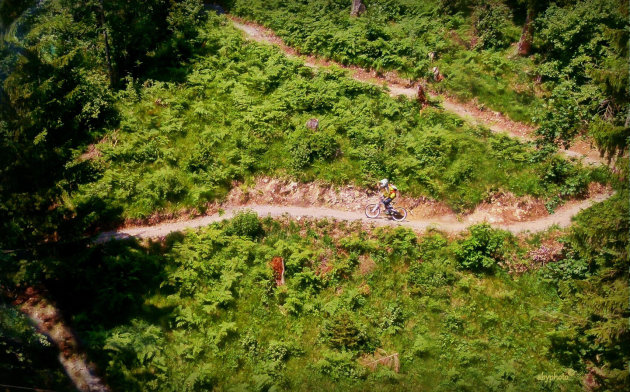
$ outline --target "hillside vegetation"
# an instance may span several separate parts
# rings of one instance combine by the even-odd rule
[[[194,232],[170,235],[164,242],[143,246],[117,241],[68,258],[75,260],[53,290],[70,314],[112,387],[121,390],[186,391],[239,388],[250,390],[506,390],[580,390],[586,376],[613,389],[627,383],[628,330],[623,318],[627,294],[627,219],[609,213],[611,207],[627,214],[626,194],[580,216],[575,227],[566,233],[556,231],[521,239],[483,225],[471,227],[468,233],[454,239],[436,231],[420,237],[406,228],[388,228],[366,231],[360,226],[328,221],[259,221],[255,214],[243,213],[229,221]],[[375,351],[398,355],[399,366],[364,367]],[[284,285],[278,287],[272,264],[278,257],[285,263]],[[555,375],[562,377],[544,382],[541,375]],[[563,250],[551,250],[558,241],[565,244]],[[599,256],[593,257],[592,247],[597,243]]]
[[[205,204],[225,195],[236,181],[246,180],[257,174],[288,176],[304,181],[318,179],[337,185],[350,183],[371,188],[381,178],[390,177],[405,194],[412,196],[424,195],[445,202],[458,212],[469,211],[492,193],[500,190],[547,199],[550,209],[566,198],[585,195],[590,181],[606,182],[605,169],[591,170],[572,164],[548,150],[538,151],[509,137],[493,135],[486,129],[471,126],[459,118],[431,108],[420,111],[416,103],[403,99],[393,99],[380,88],[351,80],[339,70],[315,71],[283,55],[277,48],[246,42],[223,18],[213,17],[200,35],[206,49],[190,65],[190,72],[177,81],[140,80],[130,79],[116,97],[120,122],[96,148],[102,155],[90,161],[83,172],[92,180],[77,191],[73,203],[89,205],[91,199],[108,200],[109,207],[120,209],[126,218],[144,218],[159,210],[171,211],[183,207],[204,208]],[[319,130],[314,132],[305,126],[310,117],[319,119]]]
[[[627,391],[629,384],[628,278],[628,159],[621,156],[616,167],[586,168],[560,157],[553,146],[525,144],[471,125],[437,108],[390,96],[382,88],[354,81],[338,69],[312,70],[269,45],[246,42],[225,17],[206,12],[201,0],[0,1],[0,381],[5,385],[41,390],[74,390],[58,358],[84,349],[113,391],[452,390]],[[233,12],[271,24],[292,46],[317,45],[308,50],[343,61],[421,79],[432,65],[424,52],[436,46],[437,62],[447,77],[438,87],[526,119],[533,115],[547,141],[566,141],[586,127],[605,153],[620,154],[627,144],[623,123],[627,76],[626,46],[613,46],[627,38],[627,9],[615,1],[545,2],[438,2],[366,1],[367,13],[350,20],[349,1],[235,1],[230,2]],[[133,238],[96,244],[94,235],[104,227],[186,208],[201,209],[222,198],[233,187],[258,175],[368,187],[383,177],[391,178],[405,194],[442,200],[458,212],[468,212],[493,192],[505,191],[542,198],[550,210],[566,199],[584,197],[592,180],[614,188],[614,196],[578,214],[570,228],[516,236],[483,223],[457,235],[433,230],[420,234],[401,227],[374,227],[327,220],[259,218],[249,211],[201,229],[143,242]],[[79,348],[41,336],[20,309],[22,301],[35,305],[33,292],[58,306],[57,317],[37,321],[50,327],[76,331]],[[538,7],[532,57],[510,57],[527,8]],[[307,130],[306,121],[319,118],[319,130]],[[300,20],[316,27],[300,30]]]
[[[287,43],[300,51],[383,72],[393,70],[412,80],[427,80],[434,89],[468,100],[474,99],[482,106],[508,114],[514,120],[539,124],[538,134],[547,142],[568,146],[577,135],[589,134],[602,149],[611,154],[627,148],[628,126],[628,53],[627,44],[629,37],[627,2],[619,0],[543,1],[464,0],[454,1],[365,0],[366,12],[359,17],[350,17],[350,0],[282,1],[260,1],[237,0],[225,2],[235,14],[259,22],[272,29]],[[517,54],[527,14],[532,16],[528,35],[529,49],[522,55]],[[446,79],[434,84],[432,69],[437,66]]]

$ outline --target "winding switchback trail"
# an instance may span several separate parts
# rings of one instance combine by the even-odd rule
[[[486,222],[485,218],[476,215],[460,218],[450,215],[434,218],[414,218],[411,214],[405,222],[396,222],[382,218],[376,219],[369,219],[360,212],[317,206],[282,205],[271,203],[250,203],[234,207],[226,206],[224,214],[216,214],[144,226],[125,227],[114,231],[103,232],[96,237],[95,242],[104,242],[114,239],[135,238],[162,238],[170,233],[202,227],[231,217],[239,211],[250,210],[261,216],[324,219],[333,219],[349,221],[360,221],[377,226],[389,225],[409,227],[420,232],[433,228],[449,232],[460,232],[466,230],[470,225]],[[318,68],[332,65],[351,70],[351,77],[359,81],[387,87],[391,96],[401,95],[414,99],[418,89],[411,82],[407,83],[393,72],[386,77],[361,68],[348,66],[311,56],[302,55],[292,48],[284,44],[282,40],[270,30],[254,23],[229,16],[234,26],[244,32],[248,39],[277,45],[289,56],[299,58],[309,67]],[[499,113],[482,110],[469,103],[461,103],[449,97],[441,97],[443,109],[460,116],[475,125],[482,125],[497,133],[504,133],[525,141],[533,141],[535,127],[513,121]],[[603,192],[595,195],[588,199],[559,207],[554,214],[534,219],[510,223],[490,223],[495,227],[515,233],[543,231],[553,226],[566,227],[570,225],[572,217],[584,209],[613,195],[613,192]],[[589,164],[607,164],[597,151],[583,142],[578,142],[572,149],[560,151],[566,156],[580,159]]]
[[[115,231],[104,232],[97,236],[95,242],[100,243],[115,239],[122,239],[134,237],[143,239],[150,238],[162,238],[170,233],[202,227],[231,217],[239,211],[248,210],[255,212],[260,216],[280,217],[289,216],[295,219],[307,218],[324,219],[333,219],[349,221],[362,221],[363,223],[381,226],[385,225],[409,227],[417,231],[422,232],[432,228],[450,232],[460,232],[465,230],[471,225],[485,222],[480,219],[458,220],[450,217],[431,219],[417,219],[409,218],[402,222],[395,222],[384,218],[370,219],[366,217],[361,212],[340,210],[322,207],[306,207],[252,204],[252,205],[235,207],[226,210],[224,214],[214,214],[187,220],[144,226],[123,228]],[[606,200],[613,193],[603,193],[592,198],[573,204],[559,207],[555,213],[538,219],[507,224],[495,224],[494,227],[506,230],[516,234],[529,231],[536,232],[545,230],[553,226],[566,227],[571,224],[571,218],[582,210],[598,202]]]
[[[232,16],[228,16],[235,27],[244,32],[247,38],[254,41],[275,44],[287,55],[299,58],[308,66],[314,68],[325,67],[333,65],[350,70],[350,76],[354,79],[359,81],[387,87],[391,96],[402,95],[415,100],[417,94],[417,88],[412,81],[406,80],[400,77],[394,72],[389,72],[385,75],[378,75],[374,72],[354,66],[347,66],[328,59],[323,59],[310,55],[302,55],[293,48],[286,45],[273,31],[255,23]],[[472,124],[484,126],[496,133],[505,133],[511,136],[527,142],[534,140],[534,133],[536,128],[530,125],[513,121],[501,113],[480,109],[471,103],[463,103],[447,96],[440,96],[443,108],[463,118]],[[597,150],[584,141],[575,141],[570,149],[559,149],[560,153],[568,157],[580,159],[585,163],[594,165],[609,164],[606,160],[602,158]],[[436,93],[431,95],[432,99],[437,97]]]
[[[249,203],[237,206],[225,205],[225,214],[215,214],[150,225],[126,227],[114,231],[104,232],[96,237],[95,242],[104,242],[114,239],[135,238],[161,238],[171,233],[205,226],[229,218],[239,211],[246,209],[254,212],[261,216],[324,219],[333,219],[349,221],[359,221],[377,226],[389,225],[409,227],[420,232],[433,228],[449,232],[460,232],[465,230],[471,225],[487,221],[495,227],[515,233],[543,231],[553,226],[566,227],[570,225],[572,217],[581,211],[612,196],[613,192],[602,192],[582,201],[569,203],[558,208],[555,213],[530,220],[507,223],[495,223],[475,214],[461,218],[451,215],[428,218],[415,218],[411,214],[405,222],[395,222],[385,219],[369,219],[361,212],[318,206],[302,206],[273,203]],[[392,96],[403,95],[413,99],[418,90],[410,83],[406,84],[395,74],[388,76],[379,76],[372,72],[356,67],[350,67],[311,56],[302,56],[294,49],[284,44],[282,40],[269,30],[261,26],[229,16],[235,27],[243,31],[250,40],[269,43],[279,46],[287,55],[302,59],[307,66],[315,68],[334,65],[351,70],[351,76],[357,80],[387,87]],[[492,132],[503,133],[527,141],[533,140],[534,128],[528,125],[515,122],[498,113],[480,110],[472,105],[458,102],[448,97],[443,97],[443,108],[464,118],[471,123],[488,127]],[[567,156],[577,158],[591,164],[606,164],[597,151],[588,146],[579,145],[573,149],[560,151]]]

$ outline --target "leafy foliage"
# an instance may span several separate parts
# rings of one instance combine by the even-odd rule
[[[497,260],[500,256],[498,252],[502,249],[508,233],[493,229],[489,224],[480,224],[469,227],[470,237],[460,242],[458,247],[455,252],[461,267],[475,271],[491,270],[496,266]]]
[[[567,145],[579,131],[583,131],[592,121],[594,132],[600,141],[600,148],[610,154],[627,149],[627,140],[616,139],[615,148],[602,139],[601,120],[606,120],[608,127],[626,126],[624,132],[627,138],[626,107],[628,103],[627,41],[628,37],[627,5],[613,1],[586,0],[562,7],[553,3],[537,21],[538,25],[536,39],[540,52],[541,65],[539,69],[540,74],[547,78],[551,93],[544,115],[540,116],[540,133],[549,141],[563,141]],[[620,131],[609,130],[611,136]]]
[[[434,109],[419,111],[415,103],[390,98],[379,88],[353,81],[338,70],[313,71],[270,47],[247,43],[219,17],[211,17],[201,36],[208,51],[191,65],[192,71],[183,83],[129,80],[126,89],[119,93],[121,122],[97,147],[102,154],[93,161],[95,179],[71,195],[78,205],[92,199],[101,199],[122,210],[126,218],[145,218],[158,211],[173,211],[185,206],[204,209],[207,203],[225,195],[235,181],[248,179],[258,174],[289,176],[305,182],[318,179],[335,184],[352,183],[371,187],[377,178],[390,177],[403,192],[416,196],[423,195],[445,201],[459,212],[474,208],[492,189],[503,188],[519,195],[556,196],[563,182],[548,184],[536,177],[536,171],[542,171],[552,156],[534,152],[530,147],[470,126],[457,118]],[[321,129],[314,133],[304,126],[308,118],[320,118]],[[587,180],[591,175],[581,169],[577,169],[563,180],[569,182],[576,176]]]
[[[562,269],[551,265],[550,271],[556,275],[559,271],[565,279],[556,281],[560,292],[565,301],[564,307],[566,313],[557,329],[549,334],[553,348],[552,353],[566,363],[571,363],[581,367],[590,366],[595,368],[594,376],[596,382],[606,389],[615,390],[624,388],[629,382],[627,372],[630,334],[626,320],[630,316],[627,305],[628,289],[628,246],[627,233],[630,228],[628,218],[627,187],[611,199],[580,214],[567,239],[572,257],[568,259]],[[566,279],[570,277],[576,280]]]
[[[107,41],[103,37],[112,28],[107,23],[122,17],[115,41],[110,42],[117,74],[131,73],[130,64],[135,64],[134,74],[141,75],[146,69],[136,66],[146,60],[146,54],[168,41],[193,44],[201,21],[201,1],[188,0],[169,3],[168,7],[158,6],[163,2],[106,2],[104,26],[99,1],[74,2],[60,0],[31,3],[30,8],[2,3],[10,24],[0,43],[3,60],[0,65],[0,152],[0,215],[1,247],[13,251],[1,256],[11,261],[3,264],[2,281],[9,275],[28,268],[43,275],[54,275],[53,265],[44,261],[54,257],[56,243],[73,241],[104,222],[117,223],[121,211],[100,198],[89,196],[68,204],[68,194],[74,192],[79,185],[96,179],[99,168],[81,155],[89,143],[102,138],[105,128],[118,126],[118,115],[114,104],[116,77],[108,70]],[[179,199],[183,191],[181,179],[171,171],[166,170],[155,174],[144,186],[160,197]],[[191,50],[178,52],[177,61],[183,60],[192,54]],[[147,33],[158,28],[159,35]],[[191,12],[197,16],[188,20]]]
[[[457,255],[463,240],[453,240],[435,232],[421,238],[405,228],[379,228],[367,233],[357,225],[305,220],[298,223],[266,219],[259,222],[264,230],[254,238],[233,232],[236,219],[255,219],[248,214],[170,239],[168,243],[148,245],[143,253],[132,242],[114,243],[93,251],[135,259],[138,265],[160,265],[164,271],[128,274],[129,284],[117,283],[116,292],[133,300],[114,307],[91,307],[81,302],[87,291],[76,296],[71,274],[59,283],[68,287],[62,302],[94,359],[105,372],[112,388],[131,390],[194,390],[239,385],[253,389],[281,388],[356,389],[400,390],[418,386],[450,391],[457,386],[480,383],[489,388],[546,388],[545,384],[534,380],[540,374],[563,373],[568,366],[577,373],[565,385],[578,386],[584,372],[579,357],[567,363],[557,347],[570,339],[574,332],[553,339],[556,322],[544,317],[541,308],[557,316],[573,297],[558,296],[547,284],[539,280],[536,271],[515,279],[508,275],[455,269],[462,259]],[[500,238],[505,235],[480,225],[466,241],[479,243],[479,253],[488,257],[515,249]],[[378,369],[374,373],[364,366],[362,357],[380,349],[399,354],[400,373]],[[277,286],[269,261],[278,256],[286,260],[285,286]],[[356,260],[372,259],[376,267],[366,272]],[[112,298],[112,293],[95,291],[96,298]],[[115,281],[112,274],[103,280]],[[451,377],[454,368],[459,377]]]
[[[1,289],[37,282],[47,286],[115,391],[190,391],[232,388],[259,390],[521,390],[578,389],[587,375],[605,389],[624,390],[628,383],[628,190],[623,184],[614,198],[582,213],[564,237],[565,253],[539,270],[512,277],[498,268],[498,261],[527,262],[530,246],[486,225],[473,226],[465,237],[452,239],[434,231],[421,238],[403,227],[366,230],[346,223],[261,220],[248,211],[199,231],[171,235],[164,242],[139,244],[133,240],[88,245],[78,237],[119,217],[138,218],[183,206],[199,207],[224,195],[234,182],[261,173],[366,185],[386,175],[396,181],[402,191],[446,201],[459,212],[471,208],[497,188],[544,197],[581,195],[603,172],[577,167],[549,153],[473,127],[436,109],[419,110],[415,103],[389,98],[382,89],[353,82],[336,69],[315,72],[269,47],[245,43],[223,18],[203,15],[200,1],[110,1],[102,13],[98,2],[45,1],[22,16],[0,3],[2,33],[0,147]],[[540,14],[538,58],[511,60],[505,57],[516,28],[508,18],[519,6],[472,1],[441,2],[372,1],[364,18],[347,19],[348,1],[236,3],[236,9],[265,19],[304,50],[380,70],[395,69],[423,78],[431,65],[425,53],[434,49],[447,76],[446,86],[526,118],[531,103],[540,103],[522,66],[544,76],[543,94],[554,98],[539,114],[542,135],[551,142],[564,142],[582,131],[576,124],[596,124],[594,135],[610,155],[624,150],[626,129],[619,106],[627,102],[623,58],[628,23],[613,13],[618,3],[589,0],[572,7],[559,2]],[[0,307],[1,379],[29,379],[32,387],[67,388],[46,340],[35,334],[15,309]],[[379,348],[400,356],[400,374],[380,366],[372,373],[360,363]],[[286,284],[279,287],[269,261],[279,257],[286,262]],[[108,71],[104,32],[110,33],[114,70]],[[313,117],[321,119],[321,131],[307,133],[303,123]],[[541,374],[570,374],[552,385],[538,381]],[[479,46],[469,45],[473,18],[480,34]],[[91,157],[81,156],[87,144],[99,139]],[[302,22],[314,24],[314,32],[304,31]],[[557,27],[566,22],[574,28],[566,32]],[[523,93],[514,89],[520,82],[528,86]],[[566,51],[554,52],[555,39]]]
[[[568,146],[579,135],[593,133],[600,149],[608,154],[622,154],[627,149],[628,59],[627,52],[628,30],[628,8],[625,2],[617,0],[581,0],[577,2],[551,1],[428,1],[418,2],[383,0],[370,1],[362,18],[351,18],[347,10],[349,2],[333,1],[286,2],[282,1],[236,1],[231,10],[240,16],[258,21],[278,33],[288,45],[295,47],[302,53],[310,53],[382,72],[394,69],[407,78],[431,80],[430,69],[437,65],[446,79],[432,87],[467,100],[474,99],[485,107],[506,113],[515,120],[540,124],[538,132],[542,141]],[[518,58],[511,47],[518,40],[520,28],[516,23],[524,23],[527,12],[533,12],[533,58]],[[428,53],[434,53],[434,61],[429,60]],[[607,127],[597,126],[603,120]]]
[[[252,212],[238,212],[231,221],[229,226],[227,229],[227,233],[231,235],[244,236],[255,239],[265,233],[256,213]]]
[[[476,10],[473,19],[474,26],[478,34],[478,38],[477,47],[485,49],[502,49],[509,46],[514,40],[514,36],[511,34],[514,30],[510,24],[512,18],[511,11],[506,4],[488,4]]]

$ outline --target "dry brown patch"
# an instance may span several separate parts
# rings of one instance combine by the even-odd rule
[[[358,288],[360,294],[364,296],[369,296],[371,292],[371,289],[369,285],[368,285],[364,280]]]
[[[378,202],[379,193],[374,189],[368,189],[350,185],[336,187],[319,181],[315,181],[308,183],[301,183],[262,176],[255,179],[253,183],[247,187],[242,185],[234,186],[222,206],[237,206],[270,204],[278,205],[308,207],[317,206],[349,211],[362,212],[367,204]],[[424,197],[413,198],[402,196],[396,200],[396,204],[409,210],[409,220],[429,218],[442,218],[450,215],[454,216],[453,212],[445,203]]]
[[[319,259],[319,263],[316,266],[316,274],[321,277],[325,276],[333,270],[334,266],[332,262],[332,258],[328,255],[321,255]]]
[[[366,275],[370,273],[376,268],[376,264],[370,255],[366,254],[362,254],[359,258],[359,270],[361,274],[362,275]]]
[[[377,349],[374,354],[370,355],[366,354],[359,358],[359,363],[373,371],[375,371],[378,366],[384,366],[389,368],[397,373],[399,372],[400,365],[398,353],[394,353],[388,354],[385,350],[381,349]]]
[[[543,201],[530,196],[518,197],[509,192],[498,192],[491,195],[488,199],[478,206],[472,214],[466,216],[466,220],[471,222],[476,221],[486,221],[489,223],[502,223],[500,224],[526,221],[549,215],[547,210]]]
[[[103,154],[97,148],[95,144],[90,144],[84,153],[82,154],[78,157],[79,161],[83,162],[84,161],[94,159],[101,156]]]

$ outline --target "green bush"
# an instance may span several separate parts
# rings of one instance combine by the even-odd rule
[[[341,311],[333,315],[332,319],[325,321],[321,334],[323,339],[333,348],[354,351],[361,351],[370,349],[371,343],[366,331],[354,321],[350,313]]]
[[[556,158],[551,158],[542,168],[542,177],[543,181],[549,189],[558,190],[557,195],[562,197],[583,196],[587,193],[590,180],[590,175],[580,171],[567,162]]]
[[[494,269],[500,256],[500,251],[504,243],[508,236],[506,232],[494,229],[487,223],[472,226],[468,229],[470,237],[457,243],[454,251],[460,266],[473,271],[490,271]]]
[[[435,259],[430,261],[426,261],[419,263],[413,263],[410,268],[408,281],[411,285],[417,286],[418,294],[426,294],[437,288],[451,284],[455,279],[454,273],[449,266],[447,260],[443,259]]]
[[[352,354],[349,352],[325,351],[323,354],[322,358],[315,363],[314,366],[318,371],[334,380],[345,380],[362,379],[367,376],[367,370],[363,367],[359,366],[354,359]]]
[[[404,329],[404,324],[408,317],[401,306],[394,304],[388,305],[382,318],[379,324],[379,329],[384,333],[393,335],[398,333]]]
[[[514,31],[511,24],[512,13],[509,7],[503,4],[498,3],[485,6],[476,10],[473,16],[474,25],[478,35],[477,47],[484,49],[501,49],[510,45],[515,39],[514,35],[510,33]]]
[[[231,235],[242,236],[254,239],[264,235],[264,230],[257,214],[252,211],[239,211],[228,224],[226,228],[226,234]]]
[[[296,132],[291,135],[290,140],[289,152],[290,152],[294,169],[298,171],[309,166],[317,159],[324,160],[331,160],[337,153],[339,146],[334,134],[327,132],[315,132],[307,131]]]
[[[544,279],[557,285],[561,282],[584,279],[590,276],[588,263],[582,259],[568,258],[564,258],[560,260],[548,264],[539,272]]]

